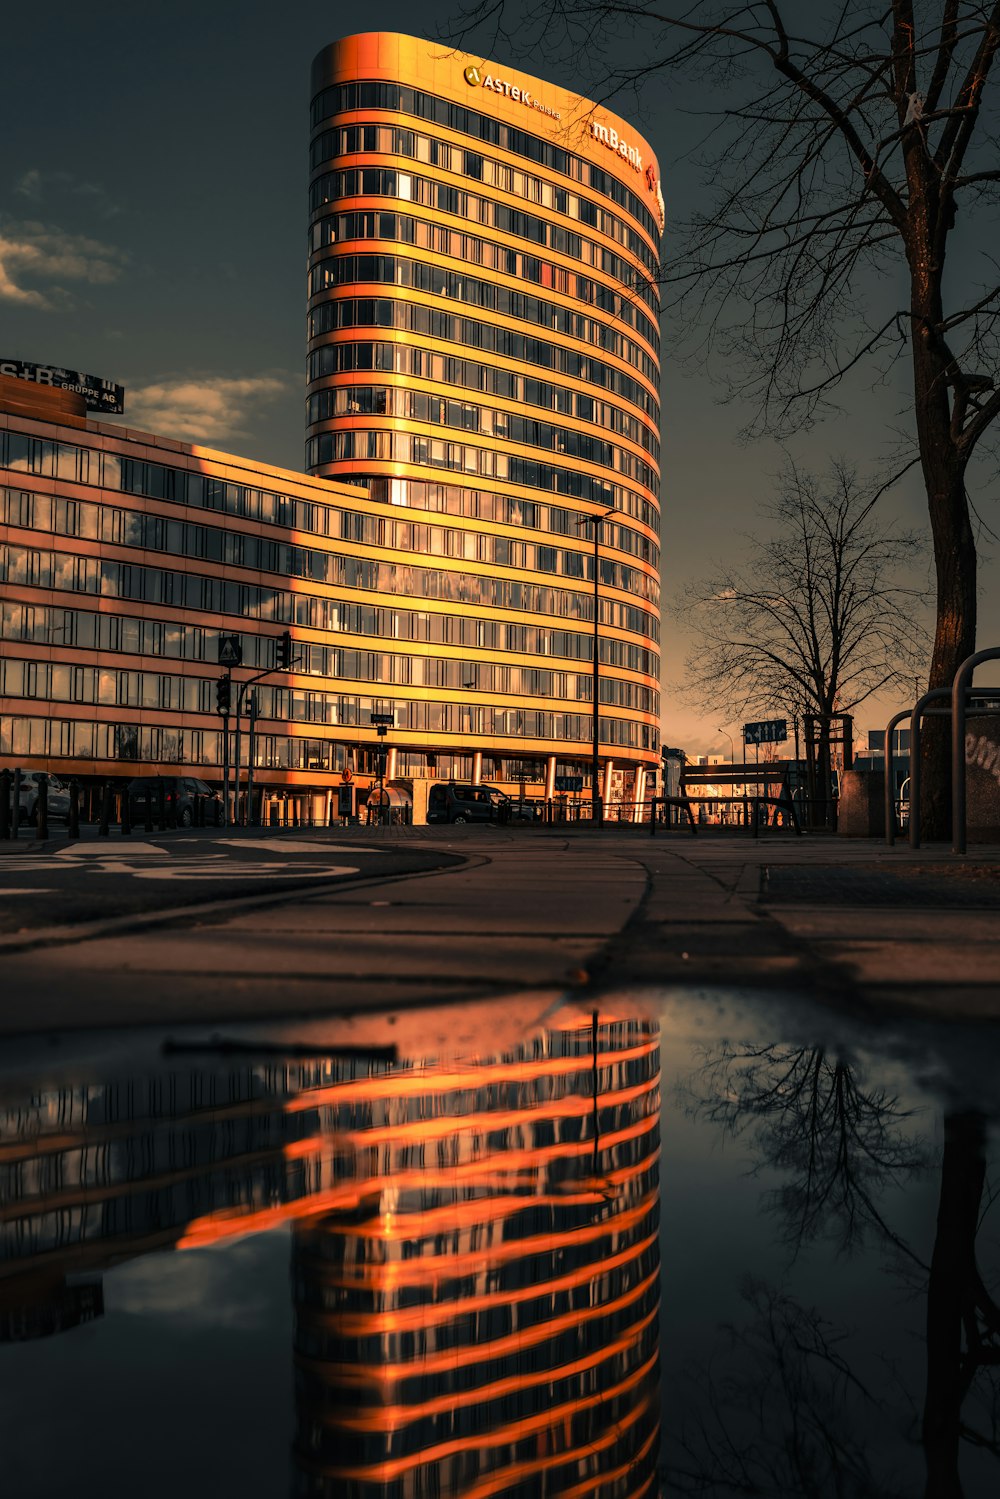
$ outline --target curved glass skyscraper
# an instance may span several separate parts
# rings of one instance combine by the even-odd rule
[[[441,744],[474,756],[474,775],[503,778],[505,757],[544,757],[550,782],[557,769],[581,771],[590,764],[595,592],[599,599],[600,743],[606,795],[626,792],[658,758],[659,375],[658,294],[662,200],[653,152],[630,125],[584,99],[510,69],[405,36],[372,33],[343,40],[320,53],[313,65],[310,213],[307,469],[314,475],[365,485],[386,510],[356,542],[359,558],[383,561],[385,593],[420,601],[414,637],[394,641],[389,701],[434,697],[443,721],[397,739],[400,775]]]

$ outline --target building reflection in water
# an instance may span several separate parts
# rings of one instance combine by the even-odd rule
[[[625,1499],[655,1492],[659,1441],[658,1316],[659,1033],[651,1020],[605,1014],[569,1017],[497,1057],[451,1062],[330,1058],[296,1063],[176,1068],[161,1075],[38,1091],[0,1113],[0,1339],[53,1333],[101,1310],[99,1270],[154,1249],[200,1245],[292,1221],[296,1404],[292,1489],[295,1496],[572,1495]]]
[[[296,1229],[293,1256],[298,1424],[295,1449],[300,1495],[491,1495],[511,1492],[640,1495],[654,1483],[658,1429],[658,1037],[647,1023],[599,1017],[596,1029],[597,1151],[594,1147],[594,1028],[588,1023],[547,1033],[517,1056],[440,1073],[431,1092],[424,1077],[392,1075],[357,1102],[365,1127],[354,1132],[355,1174],[364,1194],[355,1211],[332,1214]]]

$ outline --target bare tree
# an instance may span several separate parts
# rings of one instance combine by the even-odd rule
[[[689,1103],[695,1115],[719,1125],[732,1137],[747,1137],[768,1166],[787,1173],[783,1186],[767,1202],[782,1224],[782,1241],[794,1257],[816,1237],[826,1236],[844,1252],[860,1249],[872,1233],[921,1269],[926,1269],[885,1222],[877,1200],[887,1189],[920,1174],[927,1166],[926,1144],[912,1133],[912,1116],[897,1097],[866,1077],[843,1057],[821,1047],[723,1042],[706,1054],[695,1087],[688,1092]]]
[[[980,1110],[955,1108],[945,1115],[936,1233],[929,1266],[892,1227],[882,1199],[890,1189],[932,1168],[926,1143],[912,1133],[911,1116],[901,1103],[844,1057],[808,1046],[724,1042],[704,1052],[702,1067],[687,1087],[688,1108],[750,1144],[763,1168],[784,1172],[787,1180],[768,1202],[781,1221],[783,1242],[795,1254],[822,1233],[844,1250],[860,1249],[868,1240],[881,1245],[904,1285],[926,1294],[926,1372],[920,1434],[926,1466],[925,1499],[962,1499],[962,1443],[1000,1461],[1000,1310],[990,1278],[980,1267],[976,1239],[996,1196],[987,1181],[987,1123]],[[704,1424],[695,1423],[686,1435],[687,1474],[721,1470],[722,1457],[731,1464],[732,1448],[715,1433],[706,1463]],[[795,1421],[803,1386],[782,1386]],[[833,1346],[827,1334],[809,1346],[810,1357]],[[823,1405],[810,1395],[804,1406],[811,1423]],[[837,1454],[841,1465],[862,1471],[847,1448]],[[782,1423],[761,1419],[759,1428],[781,1434]],[[792,1303],[778,1297],[784,1329]],[[747,1348],[761,1344],[759,1329],[742,1340]],[[730,1492],[723,1486],[690,1491]],[[812,1492],[841,1492],[830,1484]],[[720,1413],[716,1418],[724,1438],[727,1429]],[[690,1460],[701,1446],[701,1465]],[[774,1329],[771,1316],[758,1327]],[[756,1375],[763,1396],[767,1384]]]
[[[679,308],[700,346],[720,344],[741,394],[756,398],[760,429],[786,431],[809,422],[831,402],[844,377],[867,364],[880,372],[901,355],[910,357],[913,426],[927,499],[936,568],[937,618],[929,685],[948,686],[959,662],[975,648],[977,554],[966,484],[969,462],[1000,412],[1000,276],[993,251],[998,183],[994,71],[1000,39],[1000,0],[808,0],[666,0],[539,0],[517,8],[517,27],[506,25],[507,0],[474,0],[466,12],[465,33],[474,19],[523,52],[563,50],[579,67],[590,63],[594,95],[662,90],[676,76],[699,80],[714,124],[706,134],[705,173],[714,193],[710,205],[684,222],[663,279],[682,295]],[[946,820],[947,735],[932,722],[927,737],[927,830],[942,833]],[[954,251],[961,254],[961,270],[946,276]]]
[[[770,534],[748,539],[742,567],[721,569],[684,591],[682,607],[696,643],[687,661],[687,695],[707,710],[725,706],[731,721],[752,712],[788,711],[817,716],[820,725],[820,767],[828,765],[831,715],[851,712],[875,693],[912,678],[914,666],[923,666],[928,640],[919,620],[921,593],[899,575],[920,551],[920,540],[881,521],[875,512],[881,490],[864,489],[851,468],[837,463],[822,481],[789,465],[781,477],[776,498],[761,508],[764,519],[771,522]]]
[[[789,1295],[748,1277],[740,1290],[750,1315],[744,1326],[727,1325],[728,1344],[722,1369],[694,1362],[684,1369],[678,1390],[667,1392],[674,1418],[665,1435],[666,1455],[663,1467],[668,1492],[713,1499],[735,1499],[739,1496],[780,1496],[784,1499],[812,1499],[818,1495],[835,1495],[842,1499],[899,1499],[906,1490],[898,1475],[889,1472],[884,1453],[878,1461],[869,1450],[872,1429],[891,1429],[897,1416],[882,1392],[868,1388],[852,1369],[844,1351],[847,1333]]]

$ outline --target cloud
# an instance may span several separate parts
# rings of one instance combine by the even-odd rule
[[[0,302],[7,302],[29,306],[33,306],[46,310],[52,310],[52,304],[40,292],[19,286],[12,278],[5,262],[5,241],[0,235]]]
[[[118,279],[128,258],[123,251],[94,239],[70,233],[34,220],[18,221],[0,218],[0,300],[50,310],[69,301],[69,295],[62,283],[70,280],[93,285],[106,284]]]
[[[63,171],[43,172],[36,168],[26,171],[16,184],[14,191],[36,205],[57,200],[64,203],[68,196],[86,199],[101,217],[108,218],[117,216],[122,210],[101,184],[81,179],[71,173]]]
[[[105,1312],[170,1319],[190,1331],[221,1327],[253,1332],[266,1324],[270,1292],[275,1282],[261,1284],[261,1268],[276,1257],[274,1244],[247,1239],[198,1250],[160,1252],[115,1269],[105,1281]],[[287,1262],[287,1238],[281,1235],[279,1253],[283,1265]],[[283,1290],[283,1279],[278,1278],[279,1296]]]
[[[19,194],[37,203],[42,201],[43,192],[42,175],[38,169],[32,169],[25,173],[16,186],[15,191]]]
[[[138,427],[183,441],[220,445],[251,434],[263,409],[294,390],[294,377],[284,371],[243,378],[223,376],[195,375],[170,379],[140,387],[128,387],[124,420],[129,426]]]

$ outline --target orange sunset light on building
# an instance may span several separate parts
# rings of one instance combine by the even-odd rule
[[[235,697],[257,676],[253,815],[274,821],[290,796],[297,816],[354,815],[382,777],[416,805],[434,779],[554,797],[557,776],[583,777],[609,806],[635,807],[659,758],[659,269],[663,206],[655,153],[629,123],[587,100],[509,67],[404,36],[371,33],[334,43],[312,65],[305,474],[88,417],[88,386],[45,387],[66,373],[13,362],[0,375],[0,639],[0,768],[27,767],[82,781],[92,816],[100,784],[144,773],[195,776],[218,788],[227,752],[214,694],[226,637],[239,637],[243,659],[232,671]],[[246,723],[239,748],[246,783]]]

